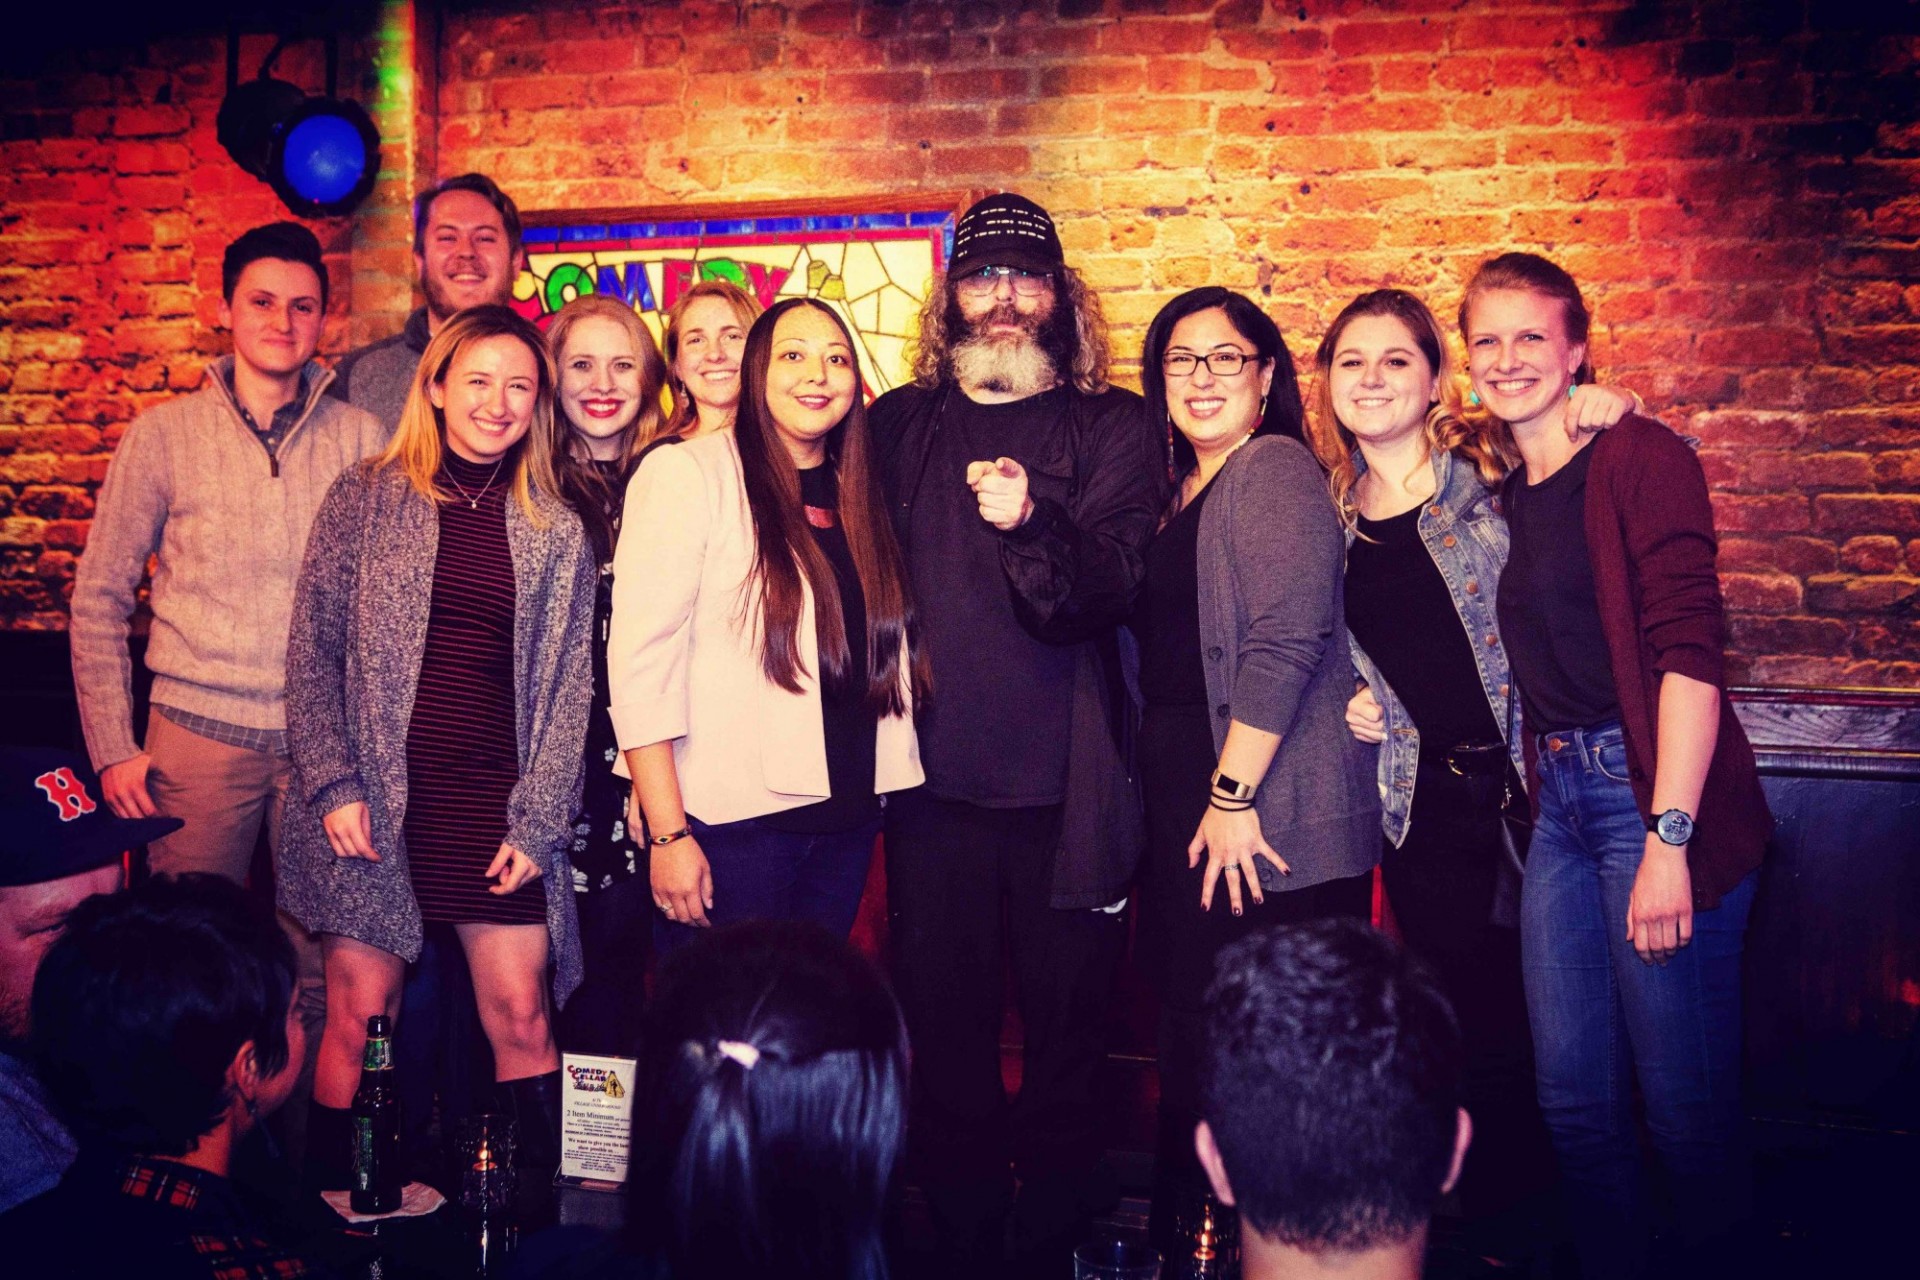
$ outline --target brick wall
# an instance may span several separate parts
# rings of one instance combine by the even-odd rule
[[[1641,390],[1657,413],[1699,436],[1719,515],[1738,678],[1762,684],[1920,684],[1920,76],[1913,6],[1722,3],[1552,4],[1326,0],[1010,0],[965,4],[839,2],[540,5],[527,1],[421,19],[415,63],[438,82],[414,107],[413,168],[491,171],[528,210],[1014,186],[1053,209],[1072,258],[1102,291],[1121,351],[1131,357],[1152,311],[1180,289],[1215,282],[1261,297],[1305,359],[1326,322],[1353,293],[1388,282],[1418,290],[1445,316],[1475,262],[1506,247],[1542,249],[1575,272],[1598,311],[1594,356],[1604,375]],[[0,620],[53,626],[105,452],[130,410],[184,382],[211,348],[212,250],[229,233],[272,205],[211,146],[218,45],[185,40],[25,83],[32,109],[7,116],[0,289]],[[394,329],[406,307],[393,274],[399,190],[375,203],[386,233],[353,237],[354,337]]]

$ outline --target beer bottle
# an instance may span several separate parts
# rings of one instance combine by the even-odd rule
[[[355,1214],[390,1213],[401,1206],[400,1104],[394,1079],[390,1019],[383,1014],[369,1017],[361,1078],[352,1100],[351,1115],[354,1135],[350,1205]]]

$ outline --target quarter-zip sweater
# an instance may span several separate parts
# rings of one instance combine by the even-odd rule
[[[128,759],[141,750],[133,735],[129,624],[150,557],[154,557],[147,664],[155,676],[153,701],[201,717],[248,728],[283,729],[287,637],[295,586],[312,520],[333,481],[349,465],[384,448],[388,432],[372,415],[325,395],[332,374],[315,361],[306,370],[304,407],[272,456],[246,422],[229,387],[231,356],[213,365],[199,390],[142,413],[126,430],[109,467],[74,586],[70,634],[76,690],[90,757],[97,769]]]

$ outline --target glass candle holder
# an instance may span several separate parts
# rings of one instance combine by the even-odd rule
[[[499,1213],[511,1205],[517,1186],[515,1125],[511,1117],[498,1114],[481,1114],[461,1118],[456,1129],[456,1145],[461,1173],[461,1205],[468,1211],[485,1215]]]

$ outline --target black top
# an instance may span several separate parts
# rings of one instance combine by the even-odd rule
[[[1207,486],[1167,524],[1147,547],[1141,598],[1132,625],[1140,645],[1140,689],[1146,703],[1153,706],[1204,707],[1208,702],[1200,639],[1197,558],[1197,537],[1201,511],[1211,486]]]
[[[877,819],[881,810],[875,790],[877,717],[866,702],[868,670],[867,620],[861,583],[837,511],[836,477],[831,463],[800,470],[801,496],[816,542],[834,570],[850,659],[842,679],[822,678],[823,721],[829,780],[829,799],[764,816],[760,822],[779,830],[813,834],[845,831]]]
[[[1502,635],[1522,697],[1530,732],[1588,727],[1619,717],[1619,705],[1601,621],[1584,522],[1586,482],[1593,449],[1581,449],[1566,465],[1536,486],[1525,483],[1524,471],[1517,471],[1507,480],[1502,497],[1511,533],[1511,550],[1500,581],[1497,610]]]
[[[1418,534],[1419,505],[1407,512],[1377,521],[1362,517],[1356,522],[1359,535],[1349,548],[1345,577],[1346,617],[1351,634],[1404,705],[1424,744],[1439,752],[1460,743],[1491,743],[1505,737],[1484,692],[1471,644],[1442,573]]]
[[[627,830],[629,782],[612,771],[619,752],[608,708],[611,701],[607,657],[607,645],[612,614],[612,561],[610,548],[599,566],[596,586],[592,657],[594,700],[587,727],[583,789],[570,855],[576,891],[587,892],[609,888],[635,874],[644,864],[635,837],[641,834]],[[616,527],[620,516],[622,462],[594,460],[591,464],[605,483],[613,506],[608,514]]]
[[[1010,404],[979,405],[957,390],[948,393],[910,519],[911,577],[933,672],[934,694],[918,716],[919,743],[929,789],[936,794],[993,808],[1058,804],[1064,793],[1076,651],[1072,645],[1049,645],[1034,638],[1020,623],[1001,560],[1001,533],[981,517],[977,497],[965,482],[968,463],[1007,456],[1023,464],[1034,489],[1036,463],[1057,467],[1067,452],[1069,392],[1060,388]]]

